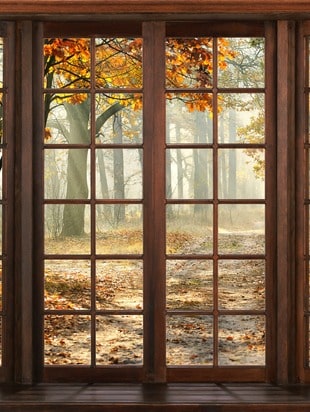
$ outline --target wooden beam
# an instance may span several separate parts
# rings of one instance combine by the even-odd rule
[[[194,0],[192,1],[184,0],[80,0],[8,0],[2,0],[0,4],[0,13],[5,14],[20,14],[31,13],[35,14],[46,13],[50,14],[65,13],[77,14],[78,13],[88,14],[93,13],[194,13],[234,13],[239,14],[240,12],[253,14],[254,13],[310,13],[310,2],[307,0],[260,0],[253,2],[246,0]]]

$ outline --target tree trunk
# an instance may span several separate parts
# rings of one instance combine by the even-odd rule
[[[236,169],[236,149],[230,149],[229,152],[229,184],[228,195],[230,199],[235,199],[237,195]],[[229,114],[229,142],[231,143],[235,143],[236,141],[236,112],[235,110],[231,110]]]
[[[67,188],[66,199],[78,199],[83,200],[88,198],[87,167],[87,161],[88,149],[69,149],[67,172]],[[90,132],[88,128],[90,111],[90,105],[89,98],[80,104],[75,104],[65,103],[64,106],[66,110],[69,123],[69,133],[65,136],[69,144],[90,144]],[[61,236],[80,236],[84,235],[85,209],[85,204],[66,204],[64,206],[63,223]],[[96,120],[96,134],[106,121],[113,115],[121,110],[124,107],[118,103],[116,103],[103,112]]]
[[[171,155],[171,149],[168,149],[166,152],[166,196],[167,198],[171,198],[172,196],[172,177],[171,168],[172,164]],[[169,142],[170,140],[170,130],[171,129],[167,128],[167,134],[166,141]]]
[[[123,150],[118,148],[113,151],[114,182],[114,195],[116,199],[124,199],[125,197],[124,169]],[[121,113],[114,114],[114,125],[115,139],[115,143],[121,144],[123,140],[122,132],[122,122]],[[117,225],[125,220],[125,205],[121,204],[114,205],[114,221]]]
[[[207,150],[201,149],[194,149],[194,199],[208,199],[208,174],[209,170],[208,165],[208,157]],[[207,129],[206,114],[203,112],[196,112],[196,139],[195,143],[207,143]],[[204,213],[206,209],[204,205],[199,204],[195,204],[194,209],[194,214],[199,214]]]
[[[77,199],[82,200],[87,199],[88,195],[87,170],[87,163],[88,149],[80,149],[70,148],[68,152],[67,179],[67,188],[66,199]],[[70,126],[70,132],[67,138],[69,144],[79,143],[88,144],[90,138],[88,129],[89,109],[89,102],[85,101],[84,103],[75,105],[69,104],[65,105],[67,116]],[[84,236],[85,204],[64,204],[63,224],[61,236]]]

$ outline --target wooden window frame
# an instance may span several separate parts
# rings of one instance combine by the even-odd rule
[[[40,100],[38,92],[33,92],[33,82],[41,69],[36,59],[32,60],[33,50],[39,50],[40,45],[38,39],[42,33],[42,25],[30,20],[15,22],[15,30],[11,28],[10,37],[16,39],[10,43],[9,52],[15,59],[15,67],[23,67],[23,76],[16,72],[15,81],[15,100],[12,96],[10,107],[18,121],[11,120],[10,129],[15,138],[11,145],[8,158],[15,165],[14,172],[8,174],[8,185],[11,189],[11,202],[14,206],[8,217],[8,224],[16,224],[13,232],[8,230],[8,247],[14,257],[10,267],[15,279],[14,284],[9,278],[6,298],[11,325],[7,330],[5,345],[14,356],[5,356],[9,360],[6,367],[0,373],[0,380],[29,383],[43,379],[35,359],[37,347],[36,331],[35,327],[37,320],[33,305],[33,293],[39,286],[36,280],[32,280],[32,269],[38,265],[33,231],[35,224],[36,211],[33,207],[33,201],[41,185],[40,176],[33,173],[32,164],[36,171],[40,169],[36,161],[42,148],[33,146],[33,138],[37,138],[42,130],[32,120],[38,109]],[[282,143],[277,145],[277,163],[270,166],[276,178],[274,203],[277,207],[276,230],[272,247],[277,249],[277,260],[273,263],[275,276],[272,280],[273,302],[276,319],[272,329],[276,344],[270,373],[265,380],[280,383],[303,381],[309,381],[310,377],[304,372],[300,351],[303,347],[303,327],[299,315],[301,308],[295,292],[303,294],[300,266],[301,252],[304,246],[302,238],[304,223],[298,218],[295,232],[295,190],[300,200],[300,185],[295,184],[301,175],[300,169],[295,174],[295,165],[300,165],[303,158],[299,148],[295,159],[295,127],[299,137],[303,134],[301,114],[295,115],[295,90],[300,90],[300,76],[295,76],[295,21],[280,20],[276,23],[277,29],[276,41],[278,49],[271,47],[270,53],[276,53],[278,65],[276,74],[270,83],[277,84],[277,93],[273,100],[275,116],[277,120],[277,140]],[[20,2],[18,8],[8,1],[0,4],[0,11],[11,20],[16,19],[16,13],[28,12],[32,13],[49,12],[54,20],[65,7],[54,3]],[[274,11],[295,11],[300,13],[308,10],[310,4],[299,1],[289,5],[280,1],[274,4]],[[126,12],[126,8],[130,2],[122,2],[119,8],[113,3],[118,13]],[[163,13],[168,12],[173,8],[172,1],[161,7]],[[76,12],[86,11],[81,2],[76,1]],[[181,12],[188,8],[183,2],[173,9]],[[298,108],[304,108],[300,92],[297,97]],[[157,380],[163,381],[164,371],[156,371]],[[89,12],[95,12],[94,2],[86,6]],[[297,62],[301,63],[303,52],[299,50]],[[132,5],[130,9],[132,13],[141,6]],[[216,2],[223,11],[224,2]],[[217,380],[222,381],[224,376],[218,375]],[[253,18],[263,19],[265,15],[260,15]],[[209,7],[204,2],[203,11]],[[228,8],[227,13],[237,11]],[[153,4],[152,12],[158,7]],[[154,366],[148,373],[153,374]],[[67,19],[75,19],[70,14]],[[13,27],[14,23],[10,23],[8,27]],[[155,365],[154,359],[149,364]],[[71,2],[71,13],[74,6]],[[32,70],[36,73],[33,79]],[[261,1],[258,6],[262,10]],[[303,42],[299,36],[299,44]],[[196,9],[199,3],[195,2]]]
[[[147,67],[154,67],[154,75],[147,74],[144,79],[144,113],[153,113],[153,117],[144,122],[144,173],[145,179],[144,204],[148,211],[144,218],[144,229],[147,234],[144,246],[144,256],[147,266],[145,271],[148,275],[145,292],[144,315],[145,324],[149,325],[145,330],[145,348],[143,369],[135,368],[118,368],[112,367],[98,368],[76,367],[74,379],[78,381],[132,381],[155,382],[178,381],[201,381],[218,382],[229,379],[236,381],[271,381],[275,379],[275,345],[270,344],[275,338],[274,292],[268,293],[267,302],[267,326],[269,331],[267,344],[270,349],[267,351],[266,367],[185,367],[166,367],[164,341],[161,337],[165,335],[165,234],[165,142],[163,138],[165,130],[165,78],[163,57],[166,22],[142,22],[144,41],[144,61]],[[33,50],[35,64],[33,81],[34,91],[32,104],[37,115],[32,124],[34,148],[32,152],[34,169],[33,191],[34,201],[31,211],[38,221],[43,221],[42,208],[39,206],[43,197],[42,188],[42,164],[40,160],[42,155],[42,121],[41,88],[34,85],[41,85],[42,68],[39,57],[42,49],[42,37],[72,36],[85,36],[102,31],[101,23],[90,24],[86,22],[63,24],[49,22],[35,24]],[[270,69],[267,73],[265,90],[268,90],[266,101],[267,111],[273,113],[275,109],[274,95],[271,91],[274,87],[273,78],[268,74],[274,72],[274,53],[275,33],[273,24],[239,22],[231,26],[226,22],[208,23],[207,29],[205,24],[188,22],[187,29],[175,22],[167,22],[167,35],[176,34],[185,37],[192,24],[196,34],[217,36],[251,36],[264,35],[266,39],[266,60]],[[42,225],[33,226],[33,240],[34,248],[33,263],[35,293],[40,303],[33,306],[33,350],[37,355],[29,367],[37,381],[72,380],[72,367],[42,367],[43,351],[41,334],[42,322],[40,315],[43,310],[42,260],[43,252],[42,247],[43,229]],[[273,137],[266,142],[267,152],[268,175],[273,173],[275,144],[271,141],[275,136],[274,116],[270,116],[266,121],[266,134]],[[269,236],[266,246],[266,256],[268,264],[268,272],[272,273],[275,253],[274,247],[275,241],[274,236]],[[142,23],[118,22],[118,33],[134,34]],[[268,204],[273,201],[271,196],[272,188],[275,184],[275,176],[267,181]],[[270,222],[269,229],[275,222],[274,209],[268,206],[266,219]],[[115,34],[115,23],[104,26],[104,34]],[[273,290],[274,280],[272,275],[267,284],[268,289]],[[157,295],[156,305],[146,304]],[[156,171],[149,167],[157,164]],[[152,144],[153,138],[157,141],[156,145]],[[276,230],[269,232],[275,234]]]

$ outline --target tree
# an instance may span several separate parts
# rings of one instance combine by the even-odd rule
[[[100,140],[100,130],[113,115],[118,123],[118,139],[121,138],[121,126],[119,113],[127,107],[137,111],[142,106],[142,95],[138,91],[142,86],[142,38],[97,38],[93,44],[90,39],[79,38],[73,39],[46,39],[44,46],[44,62],[45,86],[48,91],[44,96],[45,112],[45,140],[51,141],[51,127],[60,129],[66,142],[70,144],[90,144],[91,104],[88,91],[92,83],[91,60],[95,58],[95,86],[105,90],[98,103],[100,113],[95,119],[95,134]],[[213,73],[212,38],[171,39],[166,42],[167,79],[167,87],[189,88],[202,88],[211,87]],[[66,199],[87,199],[89,195],[87,181],[87,149],[70,148],[68,156],[67,187]],[[62,236],[81,236],[84,231],[84,204],[64,205]],[[196,92],[190,94],[181,92],[176,94],[168,94],[168,99],[182,99],[189,111],[212,111],[212,94]],[[230,50],[226,40],[219,38],[218,56],[220,67],[225,68],[225,56],[234,57],[234,52]],[[116,194],[120,195],[120,187],[122,183],[120,159],[115,159],[115,170],[119,170],[119,176],[115,185]],[[60,106],[64,108],[66,115],[65,121],[59,122],[56,115],[52,117],[52,112],[56,113]],[[105,93],[109,88],[124,92]],[[126,94],[126,88],[132,90]],[[137,89],[137,93],[133,93],[132,89]],[[90,56],[93,50],[95,56]]]
[[[220,77],[220,82],[227,85],[229,87],[264,88],[265,68],[265,46],[263,38],[237,38],[229,40],[229,46],[236,51],[234,58],[227,58],[227,70],[224,70]],[[229,119],[229,141],[233,143],[236,138],[241,142],[253,144],[260,144],[265,142],[265,122],[264,95],[259,93],[252,93],[240,99],[240,95],[228,95],[223,106],[228,111]],[[253,169],[255,176],[259,179],[264,179],[265,171],[265,162],[262,149],[247,149],[243,151],[252,159],[254,164]],[[243,114],[248,113],[248,119],[245,125],[234,129],[235,120],[231,120],[231,116],[235,117],[238,111],[242,112]],[[233,163],[230,171],[236,170]],[[233,162],[237,161],[234,158]]]

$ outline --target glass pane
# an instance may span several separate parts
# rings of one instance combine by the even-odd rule
[[[86,199],[89,197],[90,177],[90,166],[88,161],[89,157],[89,150],[85,149],[49,149],[44,150],[45,157],[44,172],[44,177],[45,199]]]
[[[90,253],[90,209],[89,205],[79,204],[49,204],[45,206],[45,253],[50,254],[86,254]]]
[[[219,87],[264,87],[265,77],[265,42],[264,38],[224,38],[218,39],[219,43],[218,54],[218,83]]]
[[[166,139],[167,143],[212,143],[213,140],[212,113],[212,94],[184,94],[181,96],[178,94],[169,93],[167,96],[166,107]],[[198,105],[191,111],[191,103]],[[199,110],[199,103],[202,110]]]
[[[219,209],[219,254],[265,254],[265,205],[256,205],[220,204]]]
[[[119,144],[123,143],[128,144],[142,144],[142,94],[137,93],[133,94],[96,94],[96,142],[99,144]]]
[[[83,38],[53,38],[44,40],[44,88],[85,88],[89,87],[90,79],[90,40]]]
[[[213,360],[213,323],[212,316],[167,316],[167,365],[211,365]]]
[[[45,309],[54,310],[87,309],[89,309],[91,305],[91,293],[90,262],[86,260],[45,260]]]
[[[167,263],[166,277],[167,281],[167,289],[166,296],[168,309],[184,309],[192,310],[196,309],[211,310],[213,306],[213,262],[210,260],[168,260]]]
[[[142,199],[142,149],[123,149],[96,149],[97,171],[96,195],[97,199]]]
[[[96,361],[98,365],[123,364],[137,364],[141,365],[143,362],[143,317],[139,315],[118,315],[116,316],[97,316],[96,343]]]
[[[204,204],[188,205],[181,204],[179,205],[166,205],[166,220],[167,224],[166,235],[166,250],[168,254],[205,254],[213,252],[213,217],[212,213],[213,209],[212,205],[202,205]]]
[[[166,190],[168,198],[189,199],[209,199],[213,197],[213,153],[211,149],[167,149],[166,154]]]
[[[75,94],[74,93],[68,94],[44,94],[44,103],[46,119],[44,141],[45,144],[83,144],[88,145],[90,142],[90,130],[89,126],[90,118],[90,102],[88,94],[83,93]]]
[[[265,142],[265,98],[264,94],[234,93],[227,94],[219,94],[218,98],[219,114],[218,122],[219,136],[219,143],[248,143],[253,144]]]
[[[137,204],[128,205],[120,204],[116,204],[112,205],[97,205],[96,211],[97,215],[96,249],[96,254],[138,254],[142,253],[143,247],[142,218],[142,206]]]
[[[227,315],[219,317],[219,365],[223,366],[234,365],[232,366],[247,365],[265,365],[265,316],[239,315]]]
[[[265,306],[265,262],[262,260],[220,260],[218,266],[219,272],[218,279],[219,309],[240,310],[264,310]]]
[[[96,71],[96,86],[104,88],[142,88],[142,38],[97,38],[96,41],[95,67]]]
[[[69,364],[76,365],[89,365],[91,360],[90,352],[91,344],[91,337],[90,333],[91,325],[90,316],[86,315],[46,315],[44,323],[44,337],[45,349],[44,347],[45,356],[44,363],[50,365],[56,364],[59,365]]]
[[[96,306],[97,310],[104,309],[142,309],[143,303],[143,266],[141,261],[135,260],[106,260],[104,261],[96,260]]]
[[[265,199],[265,154],[264,149],[220,149],[218,152],[218,172],[219,180],[218,182],[219,198],[226,199]]]
[[[166,85],[170,88],[196,88],[203,87],[208,88],[212,87],[213,67],[213,41],[211,37],[200,38],[195,37],[191,38],[166,38]]]
[[[168,93],[166,103],[166,139],[167,143],[190,143],[201,144],[212,143],[213,137],[212,115],[213,103],[213,99],[212,94],[204,93],[184,93],[180,94]]]

